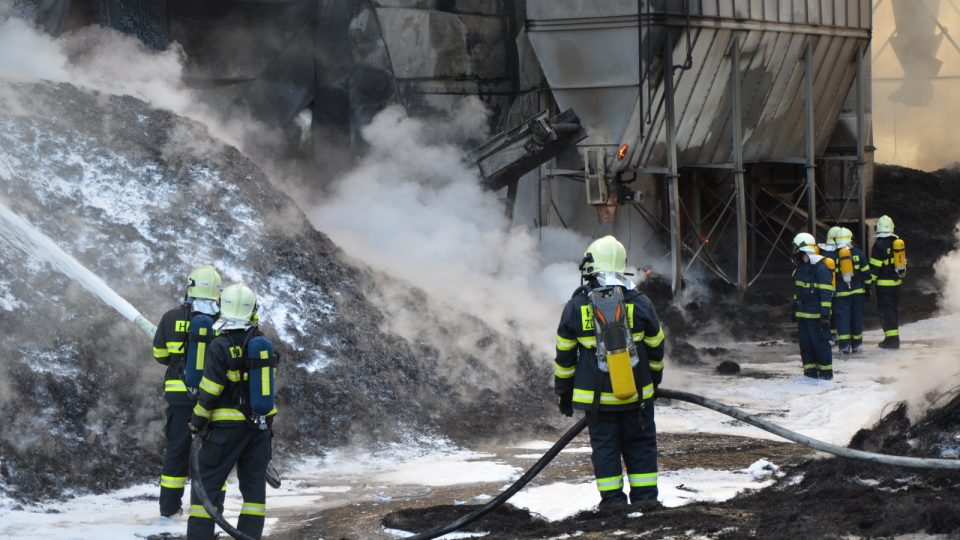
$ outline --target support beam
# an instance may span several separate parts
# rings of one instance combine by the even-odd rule
[[[666,135],[668,170],[666,177],[667,181],[671,242],[671,257],[673,273],[672,284],[672,291],[675,298],[679,296],[682,289],[682,251],[680,222],[678,161],[676,143],[676,125],[673,68],[673,46],[671,33],[668,29],[665,33],[664,48],[662,61],[665,93],[665,107]]]
[[[804,72],[806,117],[805,126],[806,152],[806,164],[808,232],[816,237],[816,192],[815,163],[815,133],[814,122],[813,81],[814,77],[813,68],[813,48],[808,37],[804,58],[805,68]]]
[[[869,254],[869,247],[867,243],[868,236],[866,228],[866,191],[864,149],[866,143],[865,136],[865,123],[864,68],[864,56],[866,49],[858,48],[856,59],[856,77],[855,81],[856,103],[856,137],[857,151],[856,172],[859,185],[858,199],[859,209],[859,222],[860,236],[858,240],[865,251]]]
[[[731,46],[731,73],[730,80],[731,92],[732,148],[734,167],[734,178],[736,199],[737,239],[737,285],[741,298],[745,295],[748,284],[747,254],[748,250],[746,200],[745,184],[742,147],[742,115],[740,70],[741,66],[740,45],[739,37],[735,37]]]

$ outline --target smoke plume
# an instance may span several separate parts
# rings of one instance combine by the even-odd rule
[[[427,121],[413,118],[397,105],[381,112],[361,132],[370,149],[356,168],[336,179],[330,198],[307,213],[312,223],[355,257],[369,265],[422,288],[435,306],[406,306],[415,310],[437,307],[458,318],[464,313],[478,318],[491,327],[545,351],[552,350],[556,325],[563,302],[579,283],[575,262],[588,241],[564,230],[545,229],[542,242],[527,229],[509,226],[502,203],[494,194],[483,190],[474,168],[466,162],[463,150],[446,142],[477,134],[485,119],[481,103],[471,98],[445,117]],[[423,338],[428,329],[409,324],[410,337]]]
[[[934,265],[936,276],[941,284],[941,296],[939,300],[941,309],[948,313],[960,313],[960,223],[954,230],[958,247],[941,257]]]
[[[960,116],[960,80],[951,77],[960,76],[960,51],[948,36],[941,37],[933,59],[921,50],[926,42],[937,43],[934,36],[943,34],[937,23],[955,35],[960,27],[960,13],[955,2],[932,0],[891,0],[880,5],[875,11],[872,49],[873,65],[873,129],[876,162],[902,165],[923,170],[937,170],[960,159],[960,154],[954,141],[955,126]],[[917,57],[905,56],[906,70],[888,38],[910,41]],[[896,4],[906,8],[907,17],[898,11],[898,20],[893,19]],[[923,68],[937,61],[942,62],[939,70]]]

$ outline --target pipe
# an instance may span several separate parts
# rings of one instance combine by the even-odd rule
[[[584,416],[559,439],[526,473],[506,490],[483,506],[447,525],[431,531],[408,537],[407,540],[430,540],[457,530],[493,511],[518,492],[531,480],[545,468],[548,463],[554,459],[565,446],[583,430],[586,425],[586,416]]]
[[[656,397],[687,402],[717,411],[801,445],[842,457],[902,467],[960,470],[960,460],[925,458],[916,458],[878,454],[837,446],[805,436],[761,419],[738,409],[695,394],[663,388],[656,389]],[[497,497],[478,509],[438,529],[408,537],[408,540],[430,540],[455,531],[496,509],[524,487],[532,479],[574,438],[586,427],[586,415],[571,428],[517,481]],[[191,472],[194,465],[194,451],[191,447]],[[204,504],[207,511],[213,515],[210,509]]]
[[[197,496],[207,513],[214,521],[218,525],[226,532],[235,539],[240,540],[254,540],[253,538],[235,528],[219,514],[215,506],[207,495],[203,485],[199,465],[199,453],[202,447],[205,435],[199,434],[193,437],[190,449],[190,461],[189,466],[193,493]]]
[[[910,468],[922,468],[960,470],[960,460],[954,459],[919,458],[878,454],[843,447],[823,442],[803,435],[766,421],[735,408],[695,394],[662,388],[658,388],[657,393],[658,398],[674,399],[691,403],[722,413],[796,443],[841,457]]]

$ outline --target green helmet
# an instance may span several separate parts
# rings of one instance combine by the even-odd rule
[[[621,274],[625,272],[626,255],[626,251],[624,247],[615,237],[609,235],[596,240],[589,245],[584,255],[583,272],[588,275],[600,272],[613,272]]]
[[[208,299],[216,301],[220,299],[222,281],[218,272],[210,265],[202,265],[193,270],[188,277],[188,283],[186,293],[187,297]]]
[[[842,228],[838,226],[834,226],[829,229],[827,233],[826,240],[826,244],[833,245],[837,243],[836,239],[842,230]]]
[[[842,228],[840,232],[836,235],[836,244],[839,246],[848,247],[852,245],[853,235],[851,230],[847,228]]]
[[[886,215],[882,215],[878,220],[875,227],[875,231],[878,233],[894,233],[894,223],[892,219]]]
[[[255,295],[251,289],[242,283],[237,283],[224,288],[221,297],[221,318],[240,321],[253,321],[258,307]]]

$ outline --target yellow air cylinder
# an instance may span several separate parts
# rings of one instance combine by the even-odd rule
[[[848,285],[851,283],[853,277],[854,271],[852,256],[849,248],[844,247],[838,249],[839,264],[842,278]]]
[[[619,349],[621,350],[607,352],[606,359],[611,380],[613,394],[619,399],[624,400],[632,397],[637,394],[637,389],[633,371],[631,364],[631,358],[628,349]]]
[[[895,270],[902,275],[906,273],[907,261],[905,249],[905,243],[903,239],[898,238],[893,241],[893,258]]]

